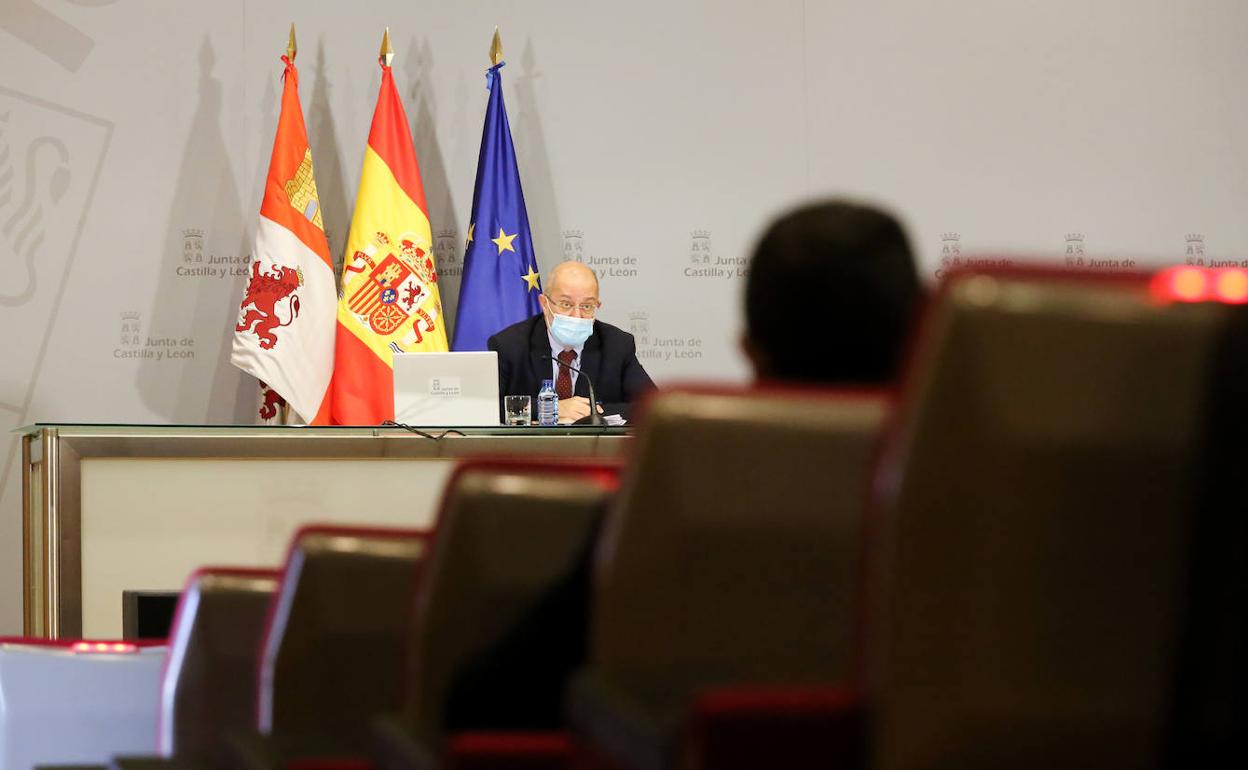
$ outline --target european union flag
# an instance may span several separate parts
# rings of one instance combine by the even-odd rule
[[[506,327],[540,312],[538,300],[541,288],[515,154],[503,97],[500,68],[505,64],[501,62],[487,71],[489,98],[484,124],[452,346],[455,351],[486,350],[489,337]]]

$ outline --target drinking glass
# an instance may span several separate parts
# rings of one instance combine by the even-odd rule
[[[527,426],[531,424],[531,397],[527,395],[506,395],[504,399],[504,406],[505,424],[511,426]]]

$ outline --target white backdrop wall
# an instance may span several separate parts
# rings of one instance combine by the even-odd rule
[[[585,260],[603,274],[604,318],[636,333],[644,361],[656,379],[742,379],[746,369],[736,350],[743,262],[758,231],[773,213],[809,197],[846,192],[888,203],[905,215],[927,276],[975,254],[1155,266],[1188,260],[1241,261],[1248,255],[1248,45],[1248,5],[1238,0],[876,0],[805,0],[600,3],[547,0],[440,3],[418,0],[307,3],[290,0],[0,0],[0,430],[36,421],[222,423],[250,421],[255,384],[226,363],[277,115],[281,53],[290,21],[299,25],[301,90],[331,247],[341,251],[380,77],[375,58],[383,27],[391,26],[396,71],[423,173],[448,310],[453,315],[486,94],[483,75],[492,27],[500,25],[506,54],[505,91],[540,265],[547,268],[566,256]],[[0,460],[0,634],[20,631],[20,489],[16,440],[7,440]]]

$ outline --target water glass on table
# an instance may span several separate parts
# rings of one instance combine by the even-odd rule
[[[505,424],[509,426],[529,426],[531,422],[531,397],[527,395],[506,395],[504,399],[504,408]]]

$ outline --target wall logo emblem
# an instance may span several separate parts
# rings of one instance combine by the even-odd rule
[[[691,232],[690,263],[696,265],[704,265],[710,263],[712,254],[711,233],[709,230],[695,230]]]
[[[434,250],[437,261],[442,265],[453,265],[457,263],[459,258],[458,251],[458,235],[456,231],[451,229],[443,229],[436,234],[434,246]]]
[[[749,274],[748,259],[743,257],[716,257],[713,252],[711,230],[692,230],[691,235],[689,257],[690,263],[682,270],[684,277],[709,278],[721,278],[728,280],[744,278]]]
[[[941,249],[939,263],[940,267],[936,270],[935,275],[937,279],[942,279],[949,271],[962,266],[960,234],[956,232],[946,232],[941,234]]]
[[[1205,266],[1205,247],[1203,234],[1186,234],[1186,242],[1185,261],[1187,265],[1196,266]]]
[[[458,234],[455,229],[442,229],[434,237],[434,257],[438,265],[437,274],[438,278],[458,278],[462,276],[463,270]]]
[[[941,234],[941,246],[939,264],[934,274],[938,280],[942,280],[951,272],[962,268],[975,269],[995,269],[1012,265],[1014,260],[1007,258],[974,256],[964,257],[962,253],[961,234],[956,232],[946,232]]]
[[[1185,264],[1192,266],[1219,268],[1248,268],[1248,259],[1241,260],[1224,258],[1211,258],[1206,261],[1205,240],[1203,234],[1186,234]]]
[[[213,253],[205,248],[206,231],[202,229],[193,227],[182,230],[183,241],[179,260],[174,271],[177,276],[201,278],[209,277],[222,278],[229,276],[244,276],[248,274],[248,266],[252,261],[250,255],[224,255]]]
[[[60,138],[48,135],[40,136],[25,144],[18,142],[15,148],[7,129],[10,115],[0,112],[0,243],[8,268],[14,271],[5,278],[13,281],[12,288],[0,289],[0,305],[12,306],[26,303],[34,292],[39,251],[47,238],[49,224],[55,224],[56,209],[66,192],[72,178],[67,147]]]
[[[134,311],[123,311],[120,315],[121,322],[120,329],[120,346],[127,349],[134,349],[141,346],[141,325],[139,313]]]
[[[1137,262],[1133,259],[1086,258],[1085,243],[1085,236],[1081,233],[1068,233],[1065,238],[1066,242],[1065,255],[1065,267],[1076,269],[1086,268],[1101,271],[1133,271],[1138,269]]]
[[[960,259],[961,255],[960,234],[955,232],[946,232],[941,235],[942,243],[941,256],[942,260]]]
[[[184,263],[193,264],[203,262],[203,244],[204,230],[195,228],[190,228],[183,231],[183,238],[184,236],[182,259]]]
[[[647,363],[678,362],[704,358],[703,342],[702,338],[692,336],[668,337],[652,334],[649,313],[642,311],[635,311],[628,314],[630,332],[634,335],[637,345],[637,358]]]
[[[1065,251],[1066,265],[1070,267],[1082,267],[1084,264],[1085,250],[1085,236],[1081,233],[1068,233],[1065,237]]]
[[[195,359],[195,339],[191,337],[177,337],[143,336],[140,314],[136,311],[126,310],[119,313],[120,321],[119,346],[113,349],[113,358],[121,360],[140,360],[157,362]]]
[[[632,256],[598,256],[586,253],[585,248],[583,231],[574,229],[562,231],[563,241],[563,260],[581,263],[592,269],[599,280],[638,277],[637,258]]]
[[[5,384],[0,384],[0,411],[25,417],[38,375],[62,300],[61,289],[71,271],[96,188],[113,123],[0,85],[0,275],[0,306],[7,328],[23,330],[23,343],[3,346],[6,373]],[[17,14],[42,12],[32,2],[16,3]],[[0,11],[0,28],[13,21],[12,13]],[[25,40],[36,34],[24,27],[13,31]],[[109,312],[106,328],[117,322],[118,315]],[[0,476],[0,494],[6,482]]]
[[[1085,236],[1081,233],[1070,233],[1065,236],[1066,242],[1066,250],[1065,252],[1067,256],[1085,256]]]
[[[563,240],[563,259],[566,261],[584,262],[584,254],[583,231],[579,230],[567,230],[562,232]]]
[[[649,317],[648,313],[642,312],[632,312],[629,315],[630,333],[634,336],[637,345],[644,346],[649,346],[650,342],[649,325]]]

